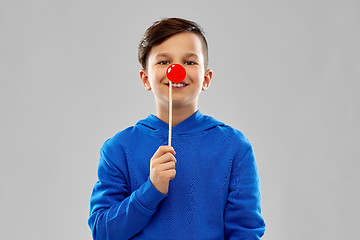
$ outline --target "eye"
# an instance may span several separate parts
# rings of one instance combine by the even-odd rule
[[[161,65],[165,65],[169,64],[169,61],[163,60],[164,61],[160,61],[157,63]]]
[[[197,64],[195,62],[191,61],[186,61],[185,64],[188,65],[192,65]]]

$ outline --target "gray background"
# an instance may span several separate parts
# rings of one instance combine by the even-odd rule
[[[177,4],[173,1],[1,1],[0,2],[0,92],[1,200],[0,227],[1,239],[51,239],[58,240],[92,239],[87,223],[91,190],[95,182],[100,147],[106,139],[155,111],[152,93],[142,89],[138,73],[140,66],[137,61],[137,45],[146,28],[161,17],[182,17],[197,21],[206,31],[210,49],[210,66],[214,72],[213,82],[209,90],[200,96],[199,108],[203,112],[239,129],[247,135],[254,147],[262,184],[262,199],[263,215],[267,223],[266,240],[341,239],[358,239],[359,209],[359,134],[360,22],[360,2],[355,0],[323,1],[310,0],[302,1],[181,1]]]

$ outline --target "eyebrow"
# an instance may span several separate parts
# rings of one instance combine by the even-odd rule
[[[193,57],[198,58],[198,55],[194,53],[189,53],[184,56],[188,58],[190,57]]]
[[[155,58],[166,57],[164,58],[169,57],[169,55],[165,53],[161,53],[157,55],[156,54]]]
[[[170,55],[166,53],[161,53],[157,55],[156,54],[155,58],[166,57],[164,58],[170,57]],[[193,53],[187,53],[185,56],[185,58],[193,57],[198,58],[199,58],[197,54]]]

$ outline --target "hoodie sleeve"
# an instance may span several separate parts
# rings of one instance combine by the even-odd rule
[[[260,184],[254,155],[252,147],[250,146],[244,155],[242,151],[237,152],[233,160],[233,168],[231,172],[228,199],[224,214],[225,228],[225,239],[234,240],[244,239],[251,240],[259,239],[263,236],[265,229],[265,223],[261,215],[260,196]]]
[[[114,239],[118,240],[130,238],[142,230],[149,222],[156,210],[157,206],[166,195],[159,192],[152,184],[149,179],[136,190],[131,193],[128,186],[127,172],[126,155],[121,147],[114,148],[109,146],[106,142],[101,149],[100,154],[100,160],[98,170],[98,180],[93,189],[90,202],[90,216],[88,222],[93,234],[93,239],[106,239],[110,240]]]

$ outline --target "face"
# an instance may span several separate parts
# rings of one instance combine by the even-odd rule
[[[173,86],[172,91],[173,106],[197,106],[198,98],[201,90],[206,90],[210,83],[212,76],[212,72],[210,69],[205,71],[204,66],[204,59],[201,40],[199,36],[193,33],[180,33],[171,37],[160,44],[152,48],[148,56],[147,70],[140,70],[140,77],[145,88],[148,91],[152,90],[156,101],[157,106],[164,107],[168,107],[169,95],[169,81],[166,75],[167,68],[172,64],[181,64],[186,70],[186,76],[179,86]]]

